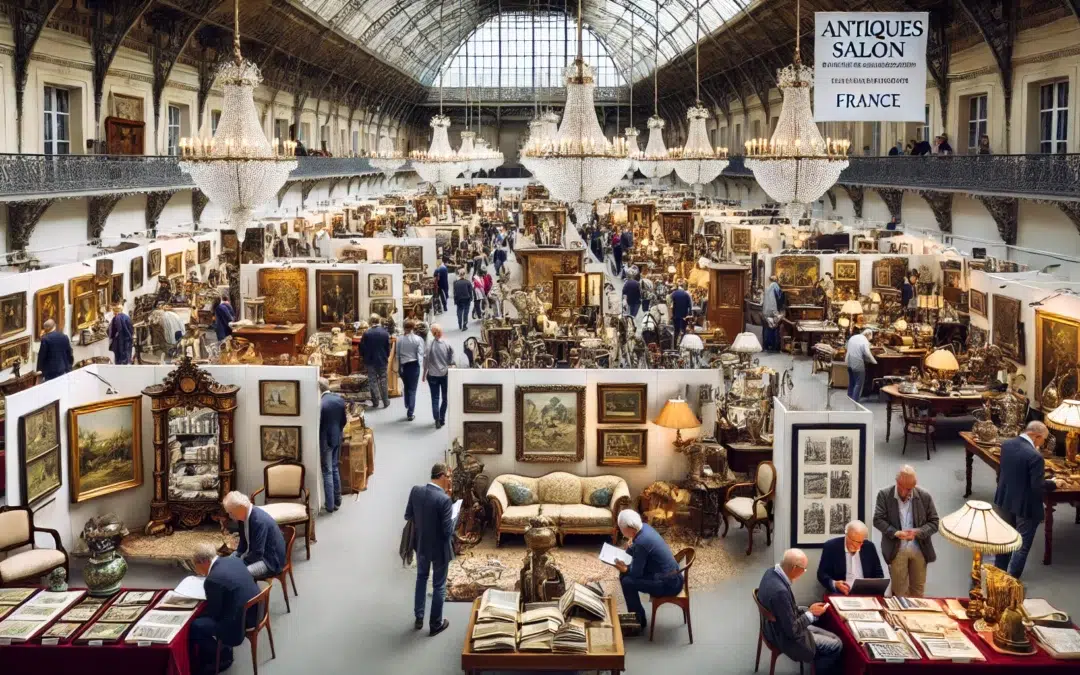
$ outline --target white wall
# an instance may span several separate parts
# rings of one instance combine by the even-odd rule
[[[402,245],[422,247],[422,260],[424,265],[428,266],[429,273],[433,273],[437,265],[436,242],[435,237],[406,237],[402,238],[392,237],[365,238],[361,237],[349,238],[334,237],[329,240],[329,248],[323,247],[328,253],[328,257],[338,258],[342,250],[350,248],[359,248],[367,251],[368,260],[373,262],[384,259],[386,247]]]

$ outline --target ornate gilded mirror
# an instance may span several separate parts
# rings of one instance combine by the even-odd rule
[[[194,365],[190,358],[185,358],[161,383],[144,389],[142,393],[150,398],[154,425],[154,492],[151,504],[151,517],[146,529],[147,534],[161,533],[170,534],[176,524],[189,529],[209,519],[223,523],[226,516],[220,504],[221,498],[235,486],[234,423],[238,386],[219,384],[205,371]]]

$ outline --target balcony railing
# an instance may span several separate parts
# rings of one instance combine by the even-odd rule
[[[442,91],[443,102],[462,103],[468,100],[474,103],[478,101],[491,105],[502,103],[531,103],[535,101],[564,103],[566,99],[566,91],[565,87],[486,87],[480,88],[444,87]],[[594,98],[596,102],[615,103],[629,101],[629,94],[626,87],[595,87]],[[435,86],[428,89],[427,104],[437,104],[440,99],[439,89]]]
[[[1031,195],[1062,199],[1080,199],[1080,154],[1031,154],[1022,155],[897,156],[888,157],[850,157],[848,168],[842,172],[839,180],[842,184],[880,187],[965,192],[1004,195]],[[744,157],[731,157],[725,175],[749,177],[752,173],[743,163]]]
[[[55,156],[18,154],[0,154],[0,200],[9,201],[25,198],[102,194],[116,192],[142,192],[193,188],[194,184],[189,176],[180,170],[177,157],[165,156],[66,155]],[[290,175],[290,180],[304,180],[356,176],[377,173],[367,158],[335,157],[298,157],[298,166]],[[407,165],[398,171],[412,170]]]

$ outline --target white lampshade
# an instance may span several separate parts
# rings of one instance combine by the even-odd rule
[[[901,318],[896,320],[893,325],[896,330],[902,332],[907,330],[908,326],[907,321]]]
[[[844,328],[850,327],[851,322],[849,318],[841,316],[837,321],[838,325]]]
[[[942,518],[940,522],[940,531],[946,539],[965,548],[983,553],[995,554],[1015,551],[1021,547],[1021,536],[1014,528],[1003,521],[994,510],[991,504],[977,500],[970,500],[958,510]]]
[[[750,332],[744,332],[738,334],[735,339],[729,350],[736,353],[751,354],[760,353],[763,349],[756,335]]]
[[[870,294],[870,299],[872,303],[880,303],[882,300],[881,295],[875,291]]]
[[[863,308],[860,302],[856,300],[846,300],[840,310],[840,314],[858,315],[863,313]]]
[[[926,359],[925,363],[926,367],[941,371],[955,371],[959,370],[959,365],[955,356],[951,351],[944,349],[939,349],[930,354]]]
[[[1080,431],[1080,401],[1070,399],[1064,401],[1056,408],[1044,417],[1048,427],[1061,431],[1073,432]]]

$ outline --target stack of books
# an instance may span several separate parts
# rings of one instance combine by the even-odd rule
[[[552,651],[558,653],[587,653],[588,645],[586,629],[586,621],[579,617],[567,620],[554,636]]]
[[[520,625],[518,651],[551,651],[554,637],[565,621],[558,602],[527,603],[520,615]]]
[[[520,593],[493,589],[488,589],[483,595],[471,636],[473,651],[480,652],[503,651],[515,651],[518,639],[518,625],[520,598]]]
[[[580,616],[586,618],[596,618],[604,622],[609,622],[607,606],[603,596],[594,589],[575,582],[567,590],[559,600],[559,607],[565,617]]]

